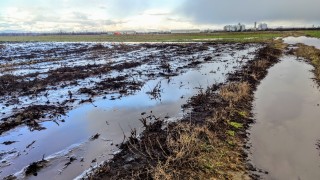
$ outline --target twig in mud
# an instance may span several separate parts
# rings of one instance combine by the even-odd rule
[[[318,140],[316,144],[317,148],[315,149],[320,150],[320,140]],[[319,154],[320,156],[320,151]]]
[[[57,124],[59,126],[61,125],[55,120],[52,121]]]
[[[151,89],[149,85],[150,90],[151,91],[145,92],[153,97],[150,99],[155,99],[155,100],[159,99],[161,102],[161,81],[159,81],[154,88]]]
[[[17,142],[18,141],[6,141],[0,144],[6,145],[10,145]]]
[[[36,141],[34,139],[34,141],[30,143],[30,144],[26,146],[26,149],[30,148]]]
[[[96,135],[91,136],[90,140],[92,141],[98,139],[100,135],[99,133],[94,134]]]
[[[123,144],[125,142],[126,136],[123,129],[122,128],[119,122],[119,126],[122,132],[123,136],[123,140],[121,144]]]
[[[70,157],[68,162],[67,163],[66,162],[64,166],[60,171],[59,169],[59,174],[63,174],[62,173],[68,166],[72,164],[73,161],[77,160],[77,158],[73,156],[71,157]]]
[[[96,107],[98,106],[94,104],[92,100],[91,104],[95,107]]]

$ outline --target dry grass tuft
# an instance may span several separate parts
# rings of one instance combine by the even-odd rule
[[[201,179],[209,179],[210,177],[225,178],[232,178],[232,174],[225,172],[239,171],[245,167],[239,166],[241,159],[240,154],[235,154],[233,147],[228,142],[224,142],[219,139],[214,132],[209,130],[206,126],[197,127],[187,124],[179,124],[173,131],[175,135],[169,135],[166,144],[167,142],[168,147],[172,153],[168,156],[164,162],[159,162],[153,169],[153,179],[192,179],[196,178]],[[232,142],[236,142],[235,137]],[[178,131],[178,138],[176,135]]]
[[[248,82],[234,82],[226,85],[221,88],[220,93],[221,96],[224,100],[229,102],[230,106],[232,106],[232,104],[237,103],[245,98],[249,96],[250,90],[250,86]]]
[[[314,72],[317,80],[320,84],[320,50],[314,47],[301,44],[298,45],[298,47],[300,48],[296,49],[296,55],[300,57],[302,57],[308,60],[315,68]]]
[[[256,68],[262,69],[266,69],[268,66],[268,61],[264,59],[259,59],[261,60],[257,60],[253,63]]]

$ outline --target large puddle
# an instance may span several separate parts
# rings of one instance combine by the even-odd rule
[[[314,46],[319,49],[320,49],[320,39],[318,38],[314,38],[303,36],[299,37],[288,37],[283,39],[285,43],[293,45],[299,43],[300,43],[310,46]]]
[[[319,179],[320,175],[320,159],[319,152],[316,148],[317,141],[320,137],[320,105],[320,91],[316,84],[312,79],[314,76],[311,71],[313,67],[302,61],[297,60],[295,56],[285,56],[280,63],[270,69],[267,77],[262,81],[257,90],[255,96],[254,111],[256,122],[251,129],[250,142],[252,146],[251,151],[252,152],[251,159],[254,165],[258,168],[268,172],[268,174],[262,175],[263,179],[302,179]],[[301,43],[305,43],[308,45],[319,45],[319,38],[317,42],[312,38],[308,39],[302,37],[295,39]],[[293,41],[293,38],[286,38],[285,42],[296,45],[297,41]]]
[[[184,113],[181,108],[181,105],[185,104],[190,97],[198,93],[200,89],[216,83],[224,82],[227,74],[240,67],[248,60],[254,58],[254,53],[260,46],[255,45],[249,46],[242,50],[234,49],[226,44],[226,50],[217,57],[215,61],[203,63],[196,68],[192,68],[177,76],[166,78],[162,77],[147,81],[141,89],[141,90],[131,95],[119,97],[119,94],[108,94],[91,103],[83,104],[72,110],[63,118],[66,122],[54,121],[56,122],[49,121],[41,124],[47,130],[39,131],[31,131],[26,127],[20,127],[5,133],[0,136],[0,143],[8,141],[18,141],[10,145],[4,145],[0,144],[0,156],[2,160],[0,167],[0,177],[4,177],[11,174],[15,174],[19,179],[43,179],[49,177],[52,179],[72,179],[78,176],[86,170],[97,165],[102,162],[111,158],[118,150],[117,145],[123,141],[124,135],[129,136],[132,129],[136,129],[138,133],[142,131],[142,125],[139,121],[140,117],[145,117],[151,114],[172,121],[182,117]],[[42,159],[44,156],[49,162],[47,167],[41,170],[37,176],[31,176],[25,177],[23,169],[31,163]],[[160,93],[156,96],[152,96],[148,93],[156,86],[160,88]],[[215,49],[211,48],[206,55],[214,56]],[[96,139],[89,139],[97,133],[101,135]]]

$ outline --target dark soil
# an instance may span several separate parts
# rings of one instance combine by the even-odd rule
[[[6,141],[1,144],[7,145],[10,145],[17,142],[18,141]]]
[[[38,123],[41,121],[48,120],[52,120],[56,117],[58,117],[65,114],[66,107],[60,106],[61,107],[46,105],[33,105],[22,109],[21,111],[9,117],[1,119],[3,121],[0,125],[0,135],[4,132],[22,124],[25,124],[30,127],[30,130],[41,130],[42,128],[40,124]]]
[[[37,176],[37,174],[40,170],[46,166],[47,162],[46,160],[42,159],[42,160],[35,162],[32,163],[26,168],[25,173],[26,176],[32,175]]]

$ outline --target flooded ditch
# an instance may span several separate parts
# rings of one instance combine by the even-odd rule
[[[263,171],[267,171],[267,174],[261,173],[262,179],[318,179],[320,176],[320,163],[319,150],[317,150],[317,143],[320,136],[320,130],[319,132],[320,123],[319,119],[320,115],[320,90],[317,84],[314,80],[313,67],[303,60],[293,56],[288,55],[283,57],[281,62],[269,69],[268,75],[260,84],[255,94],[254,111],[256,122],[250,129],[251,135],[250,134],[251,153],[250,158],[255,166]],[[320,40],[315,38],[300,37],[298,38],[290,37],[284,39],[284,42],[290,44],[292,48],[296,48],[293,44],[300,43],[320,48]]]
[[[248,44],[170,44],[140,44],[126,45],[87,43],[24,43],[20,44],[5,44],[0,57],[1,69],[1,79],[7,86],[0,89],[1,124],[9,123],[11,128],[1,129],[0,143],[0,156],[2,160],[0,167],[0,178],[13,174],[19,178],[40,179],[47,177],[54,179],[71,179],[76,177],[86,170],[112,157],[118,150],[117,145],[130,135],[131,130],[136,129],[138,133],[142,131],[142,123],[138,120],[151,114],[172,121],[182,117],[185,113],[181,107],[191,97],[212,84],[224,82],[227,74],[239,68],[255,56],[255,51],[262,45]],[[46,160],[45,166],[36,176],[32,175],[25,177],[26,166],[43,158]],[[33,105],[50,106],[63,108],[64,112],[55,114],[45,108],[35,114],[21,113]],[[12,90],[5,89],[21,83],[25,86],[18,86]]]

